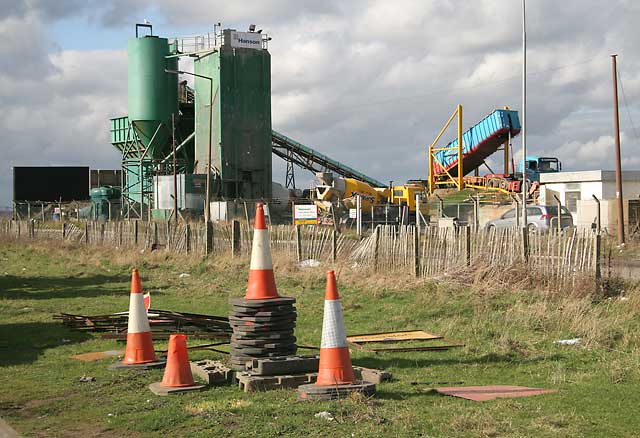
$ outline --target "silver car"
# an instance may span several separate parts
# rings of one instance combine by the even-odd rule
[[[558,209],[557,205],[535,205],[527,207],[527,223],[530,231],[548,232],[550,228],[556,229],[558,225]],[[516,218],[516,208],[507,211],[498,219],[490,221],[485,225],[485,229],[490,230],[495,229],[516,227],[520,218]],[[567,208],[563,206],[561,208],[561,225],[562,229],[573,227],[573,219],[571,214]]]

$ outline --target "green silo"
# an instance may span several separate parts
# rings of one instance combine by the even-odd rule
[[[270,57],[263,35],[256,33],[248,33],[227,29],[223,33],[223,38],[216,51],[195,60],[195,73],[213,79],[213,101],[210,118],[211,85],[209,80],[196,77],[195,82],[196,143],[195,148],[196,173],[206,173],[209,142],[209,128],[211,122],[212,168],[214,174],[215,198],[240,198],[251,199],[270,198],[272,183]]]
[[[161,158],[168,152],[169,140],[171,132],[171,117],[173,113],[178,114],[178,74],[165,73],[165,69],[178,70],[178,58],[165,58],[174,52],[167,39],[149,35],[141,38],[131,38],[128,43],[128,116],[137,134],[144,146],[149,148],[146,156],[150,158]]]

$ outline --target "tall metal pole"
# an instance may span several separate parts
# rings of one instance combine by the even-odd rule
[[[177,163],[176,152],[175,129],[175,113],[172,113],[172,141],[173,163],[173,192],[174,197],[173,202],[173,216],[176,224],[179,222],[177,217],[178,211],[178,202],[177,195],[178,197],[177,182]]]
[[[618,244],[622,246],[625,242],[624,225],[623,197],[622,182],[621,157],[619,125],[618,101],[617,80],[617,55],[612,55],[613,95],[614,123],[615,154],[616,168],[616,193],[618,216],[618,224],[617,228],[618,234]]]
[[[522,66],[523,70],[522,75],[522,129],[522,148],[523,152],[522,161],[522,224],[523,228],[527,228],[527,211],[526,207],[527,203],[526,164],[527,149],[526,140],[526,58],[526,0],[522,0],[522,52],[523,50]]]

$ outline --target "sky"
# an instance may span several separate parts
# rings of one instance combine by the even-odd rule
[[[497,108],[522,109],[522,34],[521,1],[512,0],[362,0],[344,1],[270,0],[234,2],[214,0],[0,0],[0,152],[0,207],[12,204],[12,165],[85,165],[106,170],[120,167],[120,156],[109,143],[109,118],[127,114],[127,39],[135,36],[135,23],[150,20],[157,35],[172,37],[199,35],[212,30],[214,23],[244,31],[252,22],[272,37],[272,128],[381,181],[427,178],[427,149],[457,105],[462,104],[466,129]],[[618,54],[620,109],[623,169],[640,170],[640,30],[640,3],[635,0],[527,0],[527,146],[529,155],[557,156],[566,170],[614,169],[611,54]],[[284,163],[274,157],[274,180],[284,183]],[[295,175],[299,186],[310,183],[312,176],[301,168]],[[521,138],[513,140],[516,161],[521,154]],[[488,161],[491,168],[500,169],[501,158],[496,155]],[[453,128],[444,135],[447,141],[455,136]]]

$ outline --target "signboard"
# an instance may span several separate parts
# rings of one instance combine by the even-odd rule
[[[352,219],[357,219],[357,209],[355,208],[350,208],[349,211],[349,218]]]
[[[317,205],[313,204],[307,204],[303,205],[294,205],[294,225],[316,225],[318,222],[318,216]]]
[[[38,167],[25,167],[15,166],[13,170],[13,201],[50,202],[60,202],[89,200],[89,167],[48,166]]]
[[[230,33],[231,39],[230,43],[231,47],[241,48],[262,49],[262,35],[258,33],[252,32],[243,32],[231,31]]]

